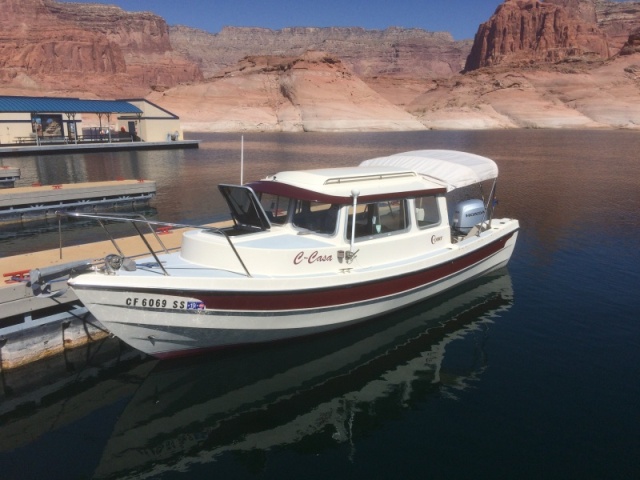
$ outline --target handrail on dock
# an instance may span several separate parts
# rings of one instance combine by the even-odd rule
[[[141,228],[148,227],[150,233],[154,236],[164,253],[169,253],[169,250],[161,240],[155,227],[162,232],[168,229],[181,228],[201,229],[222,235],[226,240],[245,273],[247,277],[252,277],[235,246],[225,231],[219,228],[206,225],[199,225],[161,222],[148,220],[141,214],[113,214],[107,213],[95,214],[75,212],[66,212],[58,211],[56,214],[58,218],[58,227],[60,258],[62,258],[62,250],[63,246],[62,237],[62,227],[61,222],[63,217],[86,218],[96,220],[105,232],[114,247],[122,258],[126,258],[126,256],[117,244],[116,240],[108,229],[105,222],[118,222],[131,224],[135,229],[148,251],[153,257],[163,272],[164,276],[171,276],[165,268]]]

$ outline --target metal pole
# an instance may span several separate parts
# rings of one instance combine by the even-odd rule
[[[354,189],[352,192],[353,200],[352,225],[351,234],[350,248],[350,252],[353,253],[355,239],[356,217],[357,198],[359,194],[359,191]]]
[[[242,134],[241,139],[241,164],[240,181],[240,185],[243,185],[243,179],[244,159],[244,137]]]
[[[36,138],[36,143],[38,147],[41,145],[40,142],[40,138],[37,126],[38,124],[36,120],[36,130],[35,134]],[[38,116],[38,112],[35,112],[34,117],[35,119],[39,118]],[[41,123],[40,124],[41,126]]]
[[[58,223],[59,243],[59,259],[62,259],[62,237],[61,218],[62,218],[61,215],[58,215]]]

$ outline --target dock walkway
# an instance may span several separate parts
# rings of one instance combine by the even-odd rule
[[[0,345],[0,371],[12,370],[71,350],[83,346],[90,345],[109,336],[108,330],[90,314],[71,290],[66,288],[66,278],[59,279],[50,289],[61,294],[48,297],[35,295],[29,281],[29,274],[31,270],[84,261],[99,263],[107,255],[117,252],[110,240],[96,242],[0,258]],[[161,227],[155,230],[167,250],[180,248],[183,234],[188,228],[170,228]],[[123,253],[129,256],[144,255],[149,251],[138,235],[117,239],[117,243]],[[145,235],[146,241],[156,250],[161,248],[152,232]],[[233,222],[227,221],[202,226],[222,228],[230,226]]]
[[[55,215],[57,211],[87,209],[99,205],[103,207],[125,203],[129,204],[146,203],[156,195],[156,182],[148,180],[117,180],[111,181],[48,185],[36,185],[29,187],[24,187],[0,189],[0,223],[11,223],[17,221],[31,220]]]
[[[81,260],[89,260],[98,261],[108,254],[117,252],[109,240],[93,243],[0,258],[0,272],[3,276],[0,280],[0,369],[5,370],[17,368],[105,338],[109,333],[97,320],[90,315],[71,290],[67,290],[59,296],[51,297],[43,297],[35,296],[28,280],[28,274],[30,270],[64,264]],[[118,244],[127,255],[144,254],[147,250],[139,236],[117,239]],[[162,231],[162,243],[169,249],[179,247],[182,237],[183,230]],[[67,284],[63,281],[56,284],[55,290],[64,290]],[[146,239],[153,245],[156,242],[151,232]]]
[[[68,143],[40,145],[16,144],[9,145],[5,144],[0,144],[0,157],[6,156],[27,155],[57,154],[70,153],[81,153],[103,151],[153,150],[199,148],[200,140],[177,140],[175,141],[149,142],[110,142]]]

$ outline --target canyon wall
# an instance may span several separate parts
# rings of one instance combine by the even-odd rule
[[[448,32],[430,32],[419,29],[406,29],[394,27],[383,30],[367,30],[355,27],[330,27],[326,28],[300,27],[272,30],[264,28],[224,27],[220,33],[214,34],[183,26],[171,27],[171,41],[173,48],[197,62],[207,77],[216,75],[233,66],[246,55],[272,55],[299,56],[310,50],[323,51],[338,57],[356,74],[363,77],[371,77],[381,75],[438,77],[453,75],[461,70],[471,47],[471,41],[455,41]]]
[[[298,56],[247,56],[224,74],[204,81],[196,85],[182,85],[163,93],[155,92],[147,98],[181,116],[186,129],[200,131],[361,131],[420,130],[425,128],[419,121],[406,111],[381,97],[337,58],[325,52],[310,51]]]
[[[181,83],[202,80],[202,74],[196,64],[172,50],[169,39],[169,27],[163,19],[150,13],[128,13],[117,7],[97,4],[68,4],[47,0],[0,0],[0,79],[5,89],[31,90],[38,94],[48,91],[67,92],[88,92],[96,96],[143,96],[153,89],[166,89]]]
[[[607,34],[610,44],[613,53],[617,53],[627,41],[629,36],[632,32],[640,27],[640,2],[616,2],[601,0],[589,0],[595,5],[598,27]]]
[[[480,25],[474,41],[454,41],[449,33],[392,27],[384,30],[302,27],[278,29],[227,27],[215,34],[183,26],[169,27],[163,19],[149,12],[130,13],[113,6],[93,4],[67,4],[49,0],[0,0],[0,94],[70,96],[109,98],[145,97],[180,115],[185,128],[193,130],[242,131],[411,130],[429,128],[531,128],[590,127],[640,128],[640,2],[615,2],[599,0],[506,0],[486,23]]]
[[[581,14],[572,14],[568,9],[550,2],[542,3],[536,0],[506,0],[496,11],[490,19],[479,27],[472,49],[465,66],[466,71],[497,65],[511,64],[515,66],[541,62],[553,63],[572,57],[609,58],[609,46],[606,34],[598,28],[595,22],[583,19],[593,17],[591,12],[585,11]],[[580,2],[567,2],[578,10]]]

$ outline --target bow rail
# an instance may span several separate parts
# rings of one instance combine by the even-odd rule
[[[178,249],[180,247],[167,248],[155,229],[180,228],[200,229],[219,234],[225,238],[247,277],[252,277],[228,234],[222,229],[208,225],[199,225],[153,221],[147,219],[141,214],[115,214],[105,213],[95,214],[75,212],[56,212],[58,219],[58,226],[60,257],[61,259],[63,246],[62,235],[62,217],[94,219],[101,226],[114,247],[122,258],[134,258],[143,256],[147,253],[129,256],[125,255],[112,234],[107,227],[107,222],[118,222],[132,225],[143,242],[149,254],[151,254],[161,269],[164,275],[170,276],[169,272],[164,267],[158,256],[159,253],[167,253]],[[161,252],[154,249],[145,235],[151,233],[160,246]]]

